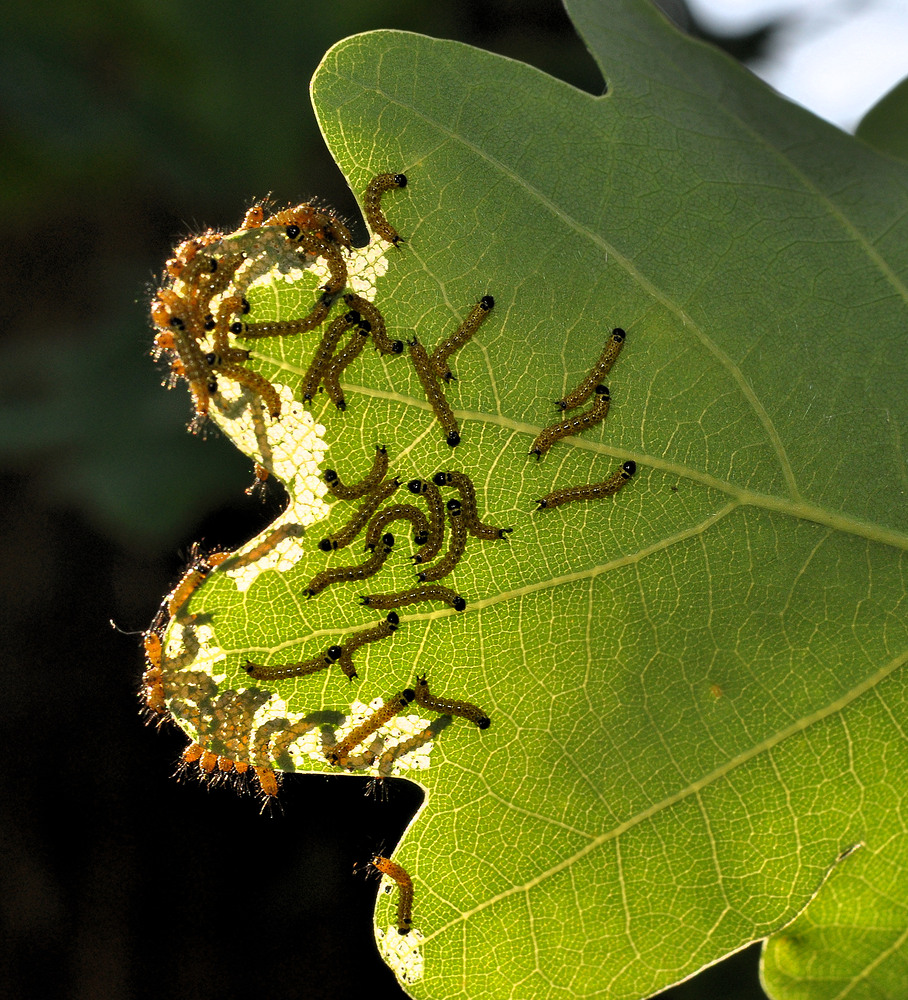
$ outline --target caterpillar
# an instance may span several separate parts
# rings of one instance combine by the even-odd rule
[[[258,497],[259,499],[264,500],[267,489],[266,483],[270,476],[270,472],[268,468],[258,462],[254,462],[254,478],[252,484],[244,491],[246,495]]]
[[[408,739],[393,745],[386,749],[379,759],[378,772],[381,777],[386,777],[391,773],[391,769],[395,761],[423,746],[435,738],[453,721],[451,715],[440,715],[418,733]]]
[[[348,276],[347,266],[341,253],[336,246],[312,233],[300,231],[295,236],[290,234],[298,228],[294,226],[286,228],[288,238],[298,243],[303,251],[310,257],[326,259],[329,271],[329,279],[321,290],[330,296],[335,296],[341,292],[346,285]]]
[[[230,330],[234,335],[246,338],[255,338],[285,336],[290,336],[315,329],[320,326],[329,314],[332,303],[328,298],[322,297],[315,305],[307,316],[295,320],[277,321],[267,321],[256,323],[246,323],[238,321],[230,326]]]
[[[228,552],[219,552],[203,555],[199,551],[194,545],[189,566],[175,587],[166,598],[167,613],[172,617],[176,617],[198,587],[213,569],[225,561],[232,554]]]
[[[465,599],[448,588],[437,584],[427,584],[397,593],[368,595],[360,598],[360,603],[365,606],[381,610],[388,610],[425,601],[442,601],[450,605],[454,610],[461,611],[465,610],[467,603]]]
[[[457,421],[435,374],[424,346],[415,337],[408,342],[411,360],[430,405],[445,434],[445,441],[452,447],[457,446],[461,440]]]
[[[457,330],[432,353],[430,360],[431,364],[437,376],[445,381],[451,381],[454,377],[448,365],[448,358],[470,340],[494,306],[494,297],[485,294],[477,303]]]
[[[391,611],[382,622],[375,626],[352,635],[341,647],[341,655],[338,662],[345,674],[351,681],[358,676],[352,661],[353,654],[364,645],[375,642],[392,635],[398,629],[400,622],[396,612]]]
[[[450,528],[450,541],[448,550],[444,557],[432,566],[418,573],[416,578],[421,582],[429,582],[441,579],[452,571],[463,556],[466,547],[467,533],[462,511],[462,505],[459,500],[448,500],[448,521]]]
[[[370,324],[365,320],[361,320],[355,326],[347,344],[339,353],[335,354],[327,365],[322,376],[322,383],[328,396],[339,410],[344,411],[346,407],[345,397],[339,383],[340,377],[349,365],[353,363],[362,351],[364,347],[370,331]]]
[[[147,708],[156,715],[160,716],[166,714],[165,694],[163,684],[163,649],[160,636],[155,631],[149,631],[143,635],[143,642],[146,659],[146,667],[142,678],[144,702]]]
[[[375,511],[400,487],[400,481],[395,478],[386,481],[367,495],[365,500],[357,510],[349,522],[339,531],[321,540],[318,547],[323,551],[328,552],[345,547],[351,543],[371,518]]]
[[[338,645],[333,645],[316,657],[301,662],[268,666],[257,664],[247,659],[243,669],[255,680],[281,680],[294,677],[305,676],[327,669],[340,659],[343,649]]]
[[[344,302],[352,309],[358,311],[370,324],[374,344],[381,353],[399,355],[403,350],[403,342],[399,340],[391,341],[387,335],[384,318],[374,304],[354,293],[348,293],[343,296]]]
[[[228,364],[213,354],[208,354],[205,360],[210,362],[212,371],[221,374],[258,394],[265,404],[272,419],[276,419],[280,416],[282,405],[279,395],[270,382],[258,373],[234,364]]]
[[[343,483],[334,469],[326,469],[323,474],[323,478],[332,494],[339,499],[357,499],[373,491],[383,480],[387,472],[389,460],[386,447],[382,445],[377,445],[372,469],[363,479],[356,483],[348,486]]]
[[[563,410],[572,409],[580,405],[590,398],[601,383],[603,378],[609,373],[619,354],[626,338],[626,332],[620,328],[614,328],[602,354],[588,375],[581,381],[577,387],[565,397],[556,401],[556,405]]]
[[[273,531],[257,545],[247,552],[231,556],[223,564],[224,570],[231,570],[247,566],[257,561],[275,549],[278,544],[288,537],[300,537],[306,532],[302,525],[294,523],[284,523]]]
[[[349,230],[335,215],[310,203],[302,203],[296,206],[276,212],[263,221],[265,226],[283,227],[297,232],[287,232],[288,238],[295,239],[304,231],[309,234],[326,241],[343,247],[349,251],[352,247],[352,235]]]
[[[613,495],[619,491],[636,472],[636,463],[630,460],[625,462],[619,470],[603,482],[583,485],[557,490],[538,500],[538,509],[550,509],[574,501],[597,499]]]
[[[366,220],[370,229],[380,237],[398,247],[403,240],[394,228],[387,221],[381,207],[381,197],[384,192],[397,188],[403,188],[407,186],[407,176],[401,173],[381,173],[371,180],[366,190],[364,199]]]
[[[378,543],[381,535],[389,524],[399,520],[407,520],[412,524],[414,531],[414,542],[421,547],[427,543],[429,536],[429,521],[420,509],[410,504],[398,504],[382,509],[370,522],[367,529],[364,551],[372,551]]]
[[[537,456],[537,461],[548,451],[555,442],[565,437],[580,433],[603,421],[607,416],[610,404],[610,396],[608,388],[603,385],[598,385],[595,390],[596,397],[591,407],[576,416],[552,425],[544,429],[535,440],[529,454]]]
[[[329,763],[341,767],[345,766],[350,756],[350,751],[403,711],[414,700],[415,692],[408,688],[391,697],[382,707],[374,711],[359,725],[352,730],[344,739],[327,750],[325,756]]]
[[[409,933],[412,923],[413,886],[411,877],[400,865],[380,855],[375,855],[372,859],[373,866],[396,882],[399,890],[398,897],[397,914],[398,930],[401,935]]]
[[[425,542],[418,552],[412,557],[415,563],[423,563],[431,561],[439,552],[443,543],[444,527],[445,521],[443,500],[439,491],[434,484],[421,479],[413,479],[408,484],[408,488],[411,493],[424,497],[429,511],[429,533]]]
[[[336,347],[343,334],[351,327],[359,323],[361,318],[358,312],[352,310],[341,316],[336,318],[325,331],[312,359],[302,382],[302,397],[304,401],[311,401],[317,393],[323,373],[333,356]]]
[[[394,537],[392,533],[385,533],[381,539],[381,544],[366,561],[358,565],[343,567],[334,567],[318,573],[309,583],[305,592],[308,598],[315,596],[327,587],[336,583],[353,581],[367,578],[378,572],[384,564],[393,549]]]
[[[503,539],[506,534],[512,532],[513,528],[499,528],[482,523],[478,517],[475,489],[471,479],[464,473],[448,471],[436,473],[433,479],[433,483],[438,486],[452,486],[460,492],[464,519],[468,533],[472,536],[487,540]]]
[[[415,702],[423,708],[442,714],[464,718],[472,722],[481,730],[489,728],[491,721],[487,714],[477,706],[471,703],[435,696],[430,693],[426,676],[417,677],[415,692]]]

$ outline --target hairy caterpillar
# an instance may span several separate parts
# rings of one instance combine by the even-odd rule
[[[394,880],[399,887],[397,912],[398,930],[400,934],[408,934],[412,925],[413,886],[411,877],[400,865],[380,855],[375,855],[372,860],[372,864],[381,872]]]

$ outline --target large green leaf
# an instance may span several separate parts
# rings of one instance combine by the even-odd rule
[[[771,93],[738,65],[677,33],[641,0],[572,0],[568,7],[607,78],[608,94],[581,93],[526,66],[464,46],[390,31],[349,38],[329,51],[313,82],[313,99],[326,140],[356,192],[378,171],[405,170],[410,185],[388,194],[386,212],[408,240],[399,251],[380,243],[356,257],[359,286],[373,293],[394,337],[415,332],[431,346],[447,335],[481,294],[493,293],[497,307],[453,363],[459,379],[447,392],[461,421],[463,444],[448,449],[407,359],[370,354],[349,372],[347,412],[314,407],[315,427],[300,405],[290,406],[317,335],[255,345],[256,366],[286,389],[285,415],[250,428],[238,409],[220,420],[252,455],[266,438],[294,503],[284,520],[305,524],[323,516],[319,468],[355,480],[382,441],[404,480],[452,467],[468,472],[490,523],[514,527],[510,543],[472,541],[451,579],[470,604],[464,613],[425,603],[401,611],[402,628],[359,655],[360,679],[352,688],[339,670],[250,688],[245,658],[275,663],[315,654],[378,616],[359,606],[356,596],[412,583],[412,569],[398,554],[378,582],[334,586],[307,602],[305,583],[327,564],[316,540],[345,523],[350,503],[336,502],[304,538],[287,537],[275,555],[215,572],[191,603],[206,615],[170,633],[167,690],[187,729],[216,752],[260,754],[274,716],[337,725],[354,697],[366,702],[411,684],[418,669],[451,698],[470,698],[493,716],[482,734],[463,719],[446,729],[419,763],[427,798],[395,857],[413,874],[417,932],[401,940],[394,930],[393,896],[379,896],[377,923],[382,948],[415,997],[646,996],[745,944],[778,931],[813,899],[818,933],[780,939],[766,976],[775,996],[894,995],[897,964],[905,964],[905,815],[900,806],[907,756],[904,730],[906,622],[906,170]],[[597,359],[613,324],[628,329],[627,345],[610,378],[613,406],[606,424],[557,444],[540,463],[527,457],[532,438],[556,416],[553,404]],[[635,479],[613,499],[535,511],[535,500],[552,488],[597,480],[632,458],[639,467]],[[254,317],[290,316],[308,308],[317,278],[270,279],[251,297]],[[326,771],[317,728],[279,755],[283,769]],[[780,952],[810,950],[811,993],[800,992],[773,971]],[[860,962],[828,988],[834,952],[861,941]]]

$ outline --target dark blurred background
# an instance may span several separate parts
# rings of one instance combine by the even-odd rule
[[[243,495],[251,479],[249,462],[215,434],[204,441],[185,432],[190,403],[184,388],[168,394],[151,359],[148,302],[156,277],[176,240],[206,225],[233,228],[253,199],[271,192],[282,203],[318,195],[360,224],[352,196],[321,140],[308,99],[308,82],[326,48],[349,34],[375,28],[399,28],[463,41],[522,60],[589,91],[600,92],[602,80],[557,0],[334,0],[314,12],[299,0],[195,0],[73,0],[8,7],[0,43],[0,286],[7,317],[0,330],[0,556],[2,651],[2,812],[0,816],[0,991],[11,997],[136,998],[332,997],[404,997],[372,942],[371,910],[376,884],[351,872],[381,846],[392,847],[420,801],[416,786],[393,780],[386,802],[365,797],[361,780],[293,775],[285,781],[280,806],[262,815],[255,797],[171,777],[185,740],[174,728],[148,729],[139,721],[140,630],[147,626],[196,539],[218,548],[239,545],[273,519],[282,501],[274,490],[264,504]],[[760,998],[753,947],[665,995],[673,1000]],[[772,40],[773,26],[722,43],[739,58],[758,56]]]

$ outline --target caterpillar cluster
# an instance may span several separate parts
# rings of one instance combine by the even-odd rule
[[[150,311],[155,331],[155,356],[168,355],[172,382],[181,377],[188,383],[193,403],[192,429],[198,430],[208,415],[212,396],[218,391],[218,379],[222,377],[238,383],[259,397],[272,418],[280,417],[281,401],[275,389],[262,375],[246,367],[251,352],[230,342],[232,337],[251,338],[294,335],[317,327],[326,319],[332,305],[347,283],[347,269],[344,253],[352,249],[350,231],[337,217],[310,202],[266,216],[263,206],[257,205],[248,210],[239,231],[229,234],[212,230],[180,242],[165,266],[164,278],[152,301]],[[301,267],[323,258],[331,275],[316,303],[307,315],[288,321],[255,323],[245,320],[251,306],[242,293],[250,275],[255,275],[256,251],[248,240],[241,246],[233,237],[250,230],[259,234],[260,255],[279,240],[283,252],[296,259]]]
[[[534,441],[529,454],[539,460],[558,440],[580,433],[604,421],[608,414],[611,402],[610,390],[601,380],[610,372],[621,351],[627,336],[623,328],[614,328],[597,362],[575,388],[554,404],[564,411],[575,409],[594,397],[591,406],[576,415],[556,422],[543,429]],[[616,494],[636,472],[636,463],[628,460],[614,473],[602,482],[586,484],[555,490],[536,501],[539,510],[555,508],[571,502],[607,497]]]
[[[339,499],[361,501],[348,523],[317,543],[320,550],[330,553],[349,546],[365,531],[365,551],[372,554],[364,561],[354,565],[333,567],[316,574],[306,588],[307,597],[313,597],[332,584],[364,579],[378,572],[392,552],[396,538],[387,529],[396,522],[409,521],[417,551],[411,558],[422,568],[417,571],[417,587],[396,593],[365,595],[360,602],[368,607],[389,610],[424,601],[443,601],[459,612],[465,609],[467,600],[454,591],[436,583],[453,572],[466,550],[468,535],[489,541],[505,539],[512,529],[485,524],[478,516],[475,486],[465,473],[454,471],[437,472],[430,481],[416,477],[407,484],[409,492],[423,500],[426,511],[410,503],[396,503],[383,507],[401,485],[399,478],[386,478],[390,460],[384,445],[376,448],[372,469],[358,482],[346,484],[334,469],[326,469],[322,476],[330,492]],[[453,487],[460,495],[444,502],[439,487]],[[448,541],[447,551],[434,562],[444,546],[446,526]]]

